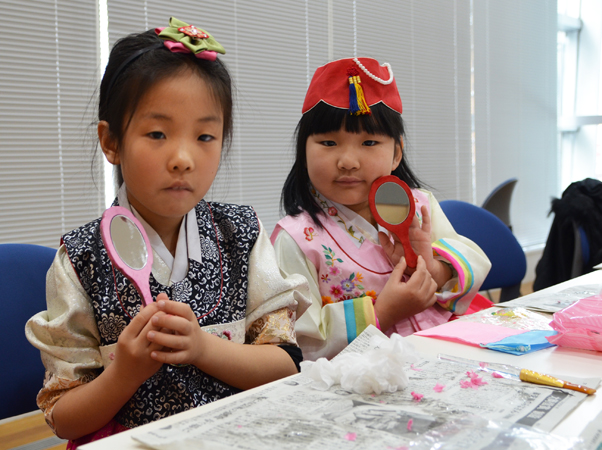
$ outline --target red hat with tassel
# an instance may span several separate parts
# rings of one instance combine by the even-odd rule
[[[350,113],[355,115],[370,114],[370,106],[381,102],[397,112],[402,113],[402,104],[392,70],[388,63],[381,65],[373,58],[347,58],[331,62],[318,68],[314,74],[306,95],[302,110],[303,114],[310,110],[318,103],[322,101],[331,106],[343,109],[348,109]]]

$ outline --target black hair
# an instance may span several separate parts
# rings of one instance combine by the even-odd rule
[[[111,51],[109,59],[100,87],[98,109],[98,120],[108,122],[111,135],[120,150],[126,131],[140,101],[153,85],[163,80],[189,70],[203,79],[221,108],[223,115],[223,149],[227,153],[231,145],[232,138],[233,116],[232,81],[226,66],[218,59],[211,61],[197,58],[191,53],[173,53],[162,44],[163,40],[152,29],[145,32],[129,35],[117,41]],[[123,181],[120,166],[115,166],[114,174],[116,186],[119,187]]]
[[[324,213],[311,192],[311,184],[308,173],[306,159],[306,147],[307,139],[312,135],[339,131],[343,126],[346,132],[359,133],[363,131],[372,134],[379,134],[388,136],[394,139],[396,144],[403,147],[402,140],[405,136],[405,132],[403,120],[400,114],[381,103],[371,106],[371,115],[350,115],[348,111],[344,109],[333,107],[323,102],[319,103],[304,114],[300,120],[295,131],[296,149],[295,161],[286,179],[281,196],[281,205],[287,215],[295,216],[306,211],[318,226],[323,227],[318,216]],[[403,157],[399,166],[391,173],[407,183],[410,188],[419,188],[421,183]]]

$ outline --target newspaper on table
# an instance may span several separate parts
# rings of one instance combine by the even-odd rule
[[[181,449],[319,449],[329,448],[352,449],[424,449],[437,447],[469,449],[483,448],[492,443],[505,442],[503,448],[533,448],[548,449],[577,448],[579,440],[554,436],[548,433],[587,396],[579,392],[498,378],[479,372],[484,383],[476,388],[462,388],[470,378],[464,366],[425,357],[405,368],[410,379],[409,387],[393,393],[361,395],[346,391],[336,384],[325,392],[311,388],[312,380],[302,374],[295,375],[247,393],[239,394],[236,400],[204,412],[199,408],[199,414],[151,431],[133,435],[134,439],[154,449],[176,448]],[[383,334],[371,325],[343,351],[363,352],[371,349],[371,336]],[[571,379],[587,386],[597,387],[599,379]]]
[[[550,313],[554,313],[570,306],[577,301],[581,299],[599,294],[602,288],[602,285],[584,285],[582,286],[575,286],[553,293],[535,293],[506,302],[499,303],[494,306],[508,308],[517,307],[521,307],[535,311]]]

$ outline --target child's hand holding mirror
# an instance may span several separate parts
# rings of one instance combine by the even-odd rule
[[[402,244],[407,265],[410,268],[416,268],[417,257],[410,243],[409,234],[409,229],[415,214],[415,203],[414,198],[408,185],[397,177],[393,175],[387,175],[379,178],[373,182],[369,197],[369,203],[371,211],[377,223],[395,235]]]

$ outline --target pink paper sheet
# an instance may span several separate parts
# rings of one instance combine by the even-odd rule
[[[515,329],[489,324],[456,320],[422,331],[416,332],[415,335],[435,338],[452,341],[479,347],[479,344],[487,344],[499,341],[507,337],[523,333],[528,330]]]

